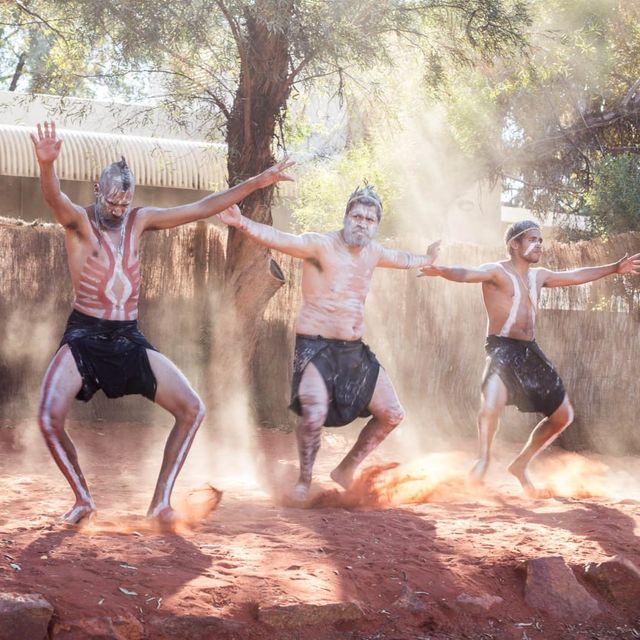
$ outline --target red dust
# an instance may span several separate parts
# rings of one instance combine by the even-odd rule
[[[640,504],[632,492],[614,497],[603,480],[621,461],[612,457],[593,466],[584,456],[549,456],[542,461],[549,468],[547,479],[559,489],[558,478],[576,475],[582,490],[600,498],[535,500],[525,497],[498,459],[488,481],[489,488],[477,491],[467,487],[460,469],[471,462],[471,454],[436,454],[408,464],[386,463],[384,446],[348,493],[335,490],[327,475],[344,452],[325,445],[319,457],[314,508],[296,509],[279,506],[262,486],[240,486],[214,474],[216,464],[207,465],[208,487],[202,485],[204,470],[186,466],[176,489],[175,507],[188,515],[186,527],[173,533],[155,532],[144,516],[155,478],[144,476],[140,460],[141,446],[122,446],[124,442],[163,442],[165,430],[137,425],[74,426],[73,433],[99,511],[95,520],[84,528],[66,530],[56,522],[72,501],[72,494],[36,438],[31,442],[28,459],[16,444],[0,463],[0,591],[39,592],[54,606],[56,623],[69,623],[88,618],[137,618],[150,638],[152,626],[177,618],[218,617],[242,625],[239,638],[333,640],[348,637],[358,640],[492,638],[510,640],[559,640],[569,637],[632,638],[640,626],[612,604],[601,601],[603,614],[587,623],[571,625],[525,605],[522,563],[531,558],[561,555],[587,589],[594,593],[581,576],[584,565],[619,553],[640,566]],[[322,622],[303,629],[283,631],[266,627],[255,614],[261,608],[303,603],[320,605],[354,601],[363,613],[362,619],[349,622]],[[268,463],[281,459],[281,481],[295,466],[295,437],[281,432],[262,432],[256,440],[257,458]],[[477,600],[496,602],[488,611],[469,611],[458,603]],[[600,464],[595,482],[584,480]],[[0,428],[0,447],[8,430]],[[626,463],[638,466],[638,459],[626,458]]]

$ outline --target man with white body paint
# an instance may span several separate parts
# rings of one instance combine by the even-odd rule
[[[80,467],[74,445],[65,430],[65,420],[74,397],[87,402],[100,387],[109,398],[140,393],[174,415],[175,424],[168,438],[156,487],[147,516],[162,523],[171,523],[177,516],[170,503],[171,491],[204,415],[204,405],[179,369],[148,342],[137,326],[140,267],[139,245],[145,231],[167,229],[216,215],[256,190],[290,178],[284,172],[293,162],[284,161],[226,191],[209,195],[194,203],[165,209],[153,207],[132,208],[134,178],[124,158],[106,168],[95,186],[96,203],[86,208],[76,205],[62,192],[54,167],[62,145],[53,122],[37,126],[37,135],[31,134],[40,170],[42,192],[57,221],[64,227],[68,264],[75,295],[73,307],[61,345],[48,367],[42,386],[39,413],[39,425],[53,457],[75,494],[75,503],[63,520],[74,525],[95,512],[95,505]]]
[[[359,416],[372,416],[353,447],[331,474],[332,479],[346,489],[351,486],[357,465],[403,420],[404,413],[388,375],[362,340],[364,325],[364,306],[375,267],[405,269],[416,268],[431,264],[437,255],[439,242],[430,246],[425,256],[385,248],[373,240],[382,215],[382,205],[374,190],[368,186],[354,192],[347,203],[342,230],[326,233],[306,233],[299,235],[286,233],[243,217],[238,207],[232,207],[219,216],[222,221],[236,228],[260,244],[303,260],[302,277],[302,303],[296,322],[296,344],[291,408],[300,416],[296,432],[301,473],[290,497],[301,503],[307,499],[315,459],[320,446],[322,426],[344,426]]]
[[[549,491],[536,489],[528,474],[528,465],[536,455],[553,441],[573,420],[574,413],[561,379],[535,341],[535,320],[539,293],[542,288],[584,284],[612,274],[638,273],[640,266],[640,254],[624,257],[612,264],[558,272],[542,268],[531,268],[541,259],[543,238],[537,222],[527,220],[512,224],[504,235],[510,259],[471,268],[430,265],[421,270],[424,276],[439,276],[455,282],[482,283],[483,298],[488,317],[488,335],[485,347],[488,355],[482,386],[481,407],[478,419],[479,457],[471,471],[471,481],[481,484],[488,469],[492,444],[504,405],[516,405],[522,412],[542,412],[546,417],[534,428],[524,448],[507,468],[519,481],[527,494],[533,497],[548,497]]]

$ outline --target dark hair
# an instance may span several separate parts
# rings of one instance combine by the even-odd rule
[[[345,217],[354,205],[359,203],[367,206],[371,206],[375,208],[378,221],[381,219],[383,206],[380,198],[372,186],[365,183],[365,186],[361,188],[358,186],[354,192],[350,196],[347,203],[345,213]]]
[[[540,226],[537,222],[530,220],[517,221],[519,222],[514,223],[508,227],[505,233],[505,244],[509,244],[511,240],[520,236],[530,229],[536,229],[540,230]]]
[[[133,175],[124,156],[121,156],[121,160],[113,163],[104,169],[100,176],[99,182],[102,187],[107,182],[120,182],[122,191],[128,191],[133,188],[135,183]]]

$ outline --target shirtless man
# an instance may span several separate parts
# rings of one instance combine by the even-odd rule
[[[424,276],[439,276],[455,282],[482,283],[483,298],[488,317],[488,335],[485,347],[488,357],[482,383],[481,409],[478,417],[479,457],[471,471],[471,482],[482,483],[488,468],[492,443],[505,405],[516,405],[521,412],[542,412],[546,417],[534,428],[524,448],[507,468],[519,481],[527,495],[543,498],[548,492],[536,489],[528,474],[528,465],[536,455],[553,441],[573,420],[574,413],[561,379],[535,341],[535,321],[538,298],[541,288],[584,284],[614,274],[638,273],[640,266],[640,254],[624,257],[612,264],[558,272],[542,268],[530,268],[541,259],[543,238],[537,222],[527,220],[512,224],[504,235],[510,259],[471,268],[430,265],[420,270]]]
[[[286,233],[243,217],[238,207],[232,207],[218,216],[223,222],[236,228],[260,244],[303,260],[302,281],[302,303],[296,322],[296,339],[291,407],[300,417],[296,431],[301,474],[290,496],[296,501],[304,502],[308,497],[314,463],[320,444],[322,426],[344,426],[360,416],[373,416],[358,437],[357,442],[331,474],[332,479],[346,489],[351,486],[356,468],[403,419],[404,413],[390,379],[373,354],[361,340],[364,327],[364,306],[374,268],[381,267],[404,269],[416,268],[431,264],[437,255],[439,242],[430,246],[425,256],[385,248],[373,240],[382,214],[382,203],[370,185],[355,191],[348,200],[342,230],[326,233],[306,233],[299,235]]]
[[[65,430],[65,420],[74,397],[87,402],[100,387],[109,398],[140,393],[174,415],[175,424],[168,438],[155,490],[147,516],[162,523],[169,523],[177,517],[170,504],[171,491],[204,415],[204,405],[179,369],[148,342],[137,326],[140,279],[140,238],[145,231],[171,228],[215,215],[257,190],[290,178],[283,172],[293,163],[284,161],[232,188],[203,198],[191,204],[165,209],[153,207],[132,208],[134,178],[124,158],[104,169],[95,188],[95,203],[85,209],[72,202],[61,190],[54,166],[62,145],[53,122],[37,126],[37,135],[31,134],[40,171],[42,193],[56,220],[64,227],[68,264],[75,295],[72,311],[60,346],[48,368],[43,381],[39,411],[39,424],[50,452],[75,494],[75,505],[63,516],[66,523],[75,524],[94,513],[95,505],[80,467],[74,445]]]

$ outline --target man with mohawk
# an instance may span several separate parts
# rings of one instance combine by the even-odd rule
[[[75,503],[63,520],[75,525],[95,512],[95,505],[80,467],[74,445],[65,430],[65,420],[74,397],[87,402],[99,388],[110,398],[140,393],[174,415],[175,424],[168,438],[155,490],[147,516],[163,524],[170,524],[178,518],[170,503],[172,489],[204,415],[204,405],[179,369],[148,342],[137,325],[140,278],[140,238],[145,231],[167,229],[213,216],[238,202],[254,191],[291,178],[283,172],[294,163],[286,160],[228,190],[209,195],[193,203],[166,209],[151,207],[132,208],[134,177],[124,158],[106,168],[95,186],[95,204],[85,208],[73,203],[62,191],[53,165],[60,154],[62,140],[57,136],[54,122],[37,125],[37,135],[31,134],[40,171],[42,193],[56,220],[64,227],[69,269],[75,295],[73,306],[62,341],[47,370],[42,386],[39,413],[39,425],[52,456],[75,494]]]
[[[293,235],[243,217],[238,207],[231,207],[219,216],[223,222],[236,228],[260,244],[303,260],[302,277],[302,303],[296,322],[296,338],[291,407],[300,417],[296,430],[300,467],[299,477],[290,495],[295,502],[307,501],[313,466],[320,446],[322,426],[346,426],[359,416],[372,416],[360,434],[354,446],[331,474],[332,479],[347,490],[351,486],[357,466],[376,448],[403,419],[404,413],[389,377],[362,339],[364,327],[364,306],[374,268],[379,267],[402,269],[418,268],[432,263],[437,255],[439,242],[433,243],[424,256],[388,249],[373,241],[382,215],[382,202],[372,187],[367,185],[354,191],[347,202],[342,229],[328,233],[308,233]]]
[[[531,268],[541,260],[543,239],[539,224],[529,219],[512,224],[507,230],[505,236],[509,259],[472,268],[429,265],[421,269],[423,276],[438,276],[454,282],[481,283],[484,302],[488,318],[488,334],[485,346],[488,358],[482,382],[481,408],[478,417],[479,457],[471,471],[472,483],[482,483],[489,466],[492,443],[505,405],[516,405],[521,412],[540,412],[545,416],[534,429],[525,445],[508,469],[519,481],[526,494],[532,497],[550,497],[550,490],[536,488],[528,474],[529,465],[536,455],[551,443],[573,420],[574,412],[560,377],[535,341],[535,322],[539,294],[543,287],[555,287],[584,284],[614,274],[638,273],[640,269],[640,254],[624,257],[611,264],[557,272],[542,268]]]

